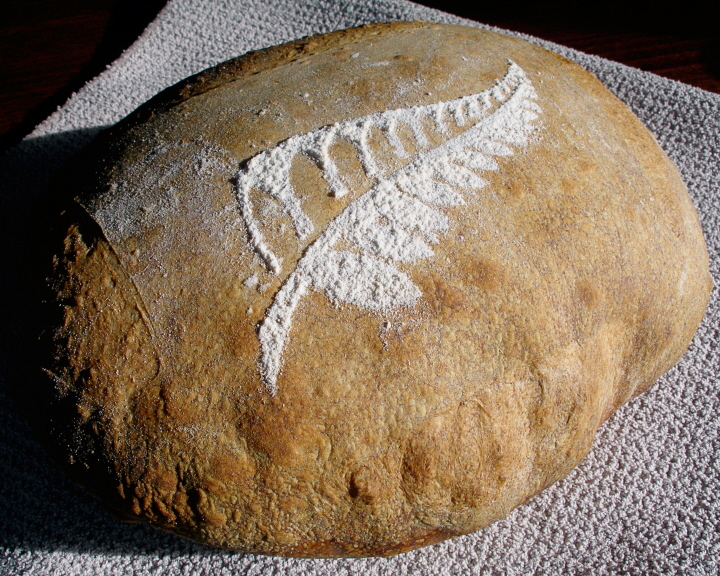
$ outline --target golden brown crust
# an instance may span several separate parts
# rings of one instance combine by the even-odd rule
[[[183,80],[158,94],[109,131],[115,132],[119,128],[123,129],[146,120],[152,116],[208,91],[238,79],[252,75],[308,57],[314,54],[345,46],[380,35],[395,34],[416,28],[431,25],[425,21],[372,23],[358,27],[335,31],[324,34],[305,37],[284,44],[250,52],[222,63]]]
[[[707,255],[694,209],[676,170],[641,123],[591,75],[569,61],[521,41],[470,28],[419,23],[372,26],[303,40],[237,59],[176,86],[124,122],[97,145],[90,184],[78,192],[79,216],[69,217],[63,246],[56,250],[53,298],[63,318],[49,333],[53,352],[43,361],[58,397],[58,432],[76,476],[120,514],[202,542],[257,553],[312,557],[390,555],[480,529],[568,473],[589,450],[599,425],[622,404],[648,388],[685,350],[704,312],[710,289]],[[274,200],[255,188],[249,195],[259,227],[283,262],[277,275],[265,270],[238,208],[237,171],[251,157],[295,135],[387,110],[434,104],[485,91],[508,71],[508,58],[522,68],[537,92],[541,114],[537,133],[509,157],[497,155],[498,170],[481,172],[488,187],[465,193],[465,204],[442,208],[450,226],[432,246],[433,255],[402,267],[422,295],[414,305],[379,313],[346,302],[336,306],[321,288],[308,290],[295,313],[274,396],[261,377],[258,327],[285,281],[332,222],[373,185],[351,144],[339,142],[330,150],[352,193],[342,200],[332,198],[319,167],[299,155],[290,174],[315,228],[302,240]],[[387,141],[372,133],[369,145],[382,166],[406,167]],[[426,124],[430,147],[466,130],[453,125],[447,134]],[[406,146],[418,146],[409,129],[399,134]]]

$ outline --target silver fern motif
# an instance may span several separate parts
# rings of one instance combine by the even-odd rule
[[[260,368],[267,391],[274,396],[294,310],[310,287],[323,291],[332,302],[351,304],[377,312],[413,305],[421,296],[420,289],[394,263],[410,263],[433,255],[431,244],[438,243],[438,235],[448,231],[449,221],[439,208],[465,204],[459,189],[478,190],[487,184],[475,172],[499,169],[494,156],[512,156],[510,145],[521,146],[527,143],[540,109],[533,101],[538,96],[521,68],[510,61],[507,74],[487,91],[446,102],[383,112],[317,129],[305,134],[292,137],[250,159],[236,177],[236,191],[241,211],[252,245],[270,272],[279,273],[282,263],[266,244],[253,214],[249,194],[252,189],[260,190],[275,198],[290,217],[300,239],[306,238],[313,230],[312,222],[303,211],[289,177],[294,156],[302,153],[317,164],[336,199],[348,193],[328,150],[338,137],[355,145],[367,176],[377,181],[369,190],[351,203],[307,249],[276,295],[257,332],[261,347]],[[396,130],[401,123],[410,126],[419,151],[406,166],[385,177],[375,161],[368,145],[370,129],[380,129],[398,156],[409,157]],[[441,134],[449,136],[442,145],[431,148],[422,123],[431,118]],[[340,239],[357,247],[357,252],[333,249]],[[448,122],[468,129],[451,138]]]

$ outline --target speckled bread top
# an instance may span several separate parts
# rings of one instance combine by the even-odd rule
[[[302,556],[389,555],[480,529],[568,473],[589,450],[598,427],[620,405],[643,391],[681,357],[702,318],[710,291],[707,253],[694,208],[674,166],[639,121],[589,73],[565,59],[527,42],[472,28],[422,23],[381,24],[309,38],[232,60],[172,87],[102,136],[67,185],[76,197],[58,219],[48,318],[57,318],[43,336],[47,351],[42,361],[55,414],[47,429],[70,473],[118,514],[209,544],[257,553]]]

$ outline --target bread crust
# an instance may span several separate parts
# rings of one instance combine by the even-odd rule
[[[43,368],[50,377],[57,415],[54,433],[70,472],[121,517],[148,522],[162,529],[212,545],[261,554],[309,557],[391,555],[483,528],[568,473],[588,453],[599,425],[624,403],[646,390],[683,355],[703,315],[711,290],[707,253],[694,207],[675,167],[632,113],[584,69],[535,45],[478,29],[415,22],[371,25],[300,40],[231,60],[168,89],[103,135],[85,161],[88,174],[63,218],[63,245],[56,247],[50,289],[60,320],[46,332]],[[352,193],[334,198],[321,169],[299,153],[289,173],[314,230],[304,239],[293,231],[298,225],[256,186],[248,195],[259,230],[281,260],[281,271],[268,270],[239,201],[240,183],[253,158],[300,134],[390,110],[429,106],[492,89],[508,72],[508,59],[519,66],[537,94],[538,116],[532,135],[509,156],[497,153],[497,170],[477,171],[488,182],[484,189],[464,193],[464,203],[441,208],[448,225],[431,244],[433,256],[397,266],[422,295],[405,306],[373,310],[336,297],[315,278],[295,311],[273,390],[261,364],[261,328],[281,290],[329,227],[374,185],[355,148],[339,138],[329,152]],[[406,160],[373,131],[368,147],[381,163],[400,172],[423,147],[409,128],[398,136],[413,154]],[[463,133],[466,127],[452,124],[447,135],[428,122],[429,148]]]

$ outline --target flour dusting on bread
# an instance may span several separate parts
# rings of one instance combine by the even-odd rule
[[[302,297],[310,287],[321,290],[335,303],[348,303],[371,311],[382,312],[414,305],[421,295],[420,289],[393,262],[408,263],[433,256],[431,245],[439,242],[438,235],[449,232],[449,220],[438,207],[460,206],[466,202],[459,190],[479,190],[487,184],[475,171],[499,169],[493,156],[510,156],[514,153],[508,145],[525,146],[540,111],[532,85],[521,68],[511,61],[505,77],[488,90],[446,102],[387,111],[321,128],[286,140],[249,160],[236,177],[236,189],[241,212],[253,247],[271,272],[280,273],[280,261],[264,240],[252,211],[251,190],[258,189],[277,199],[292,220],[299,238],[305,238],[312,230],[312,222],[302,210],[290,179],[291,162],[300,153],[316,162],[336,199],[349,194],[328,151],[336,138],[344,138],[355,146],[366,174],[377,182],[371,189],[350,204],[309,247],[279,291],[260,326],[258,336],[261,346],[260,366],[267,391],[274,395],[294,312]],[[372,128],[378,128],[384,133],[395,154],[403,159],[409,156],[398,133],[398,124],[409,125],[419,150],[404,167],[388,175],[382,173],[367,141]],[[427,137],[423,120],[432,117],[440,134],[449,135],[448,118],[460,127],[470,124],[468,129],[432,148]],[[360,251],[336,250],[335,245],[342,239]]]

